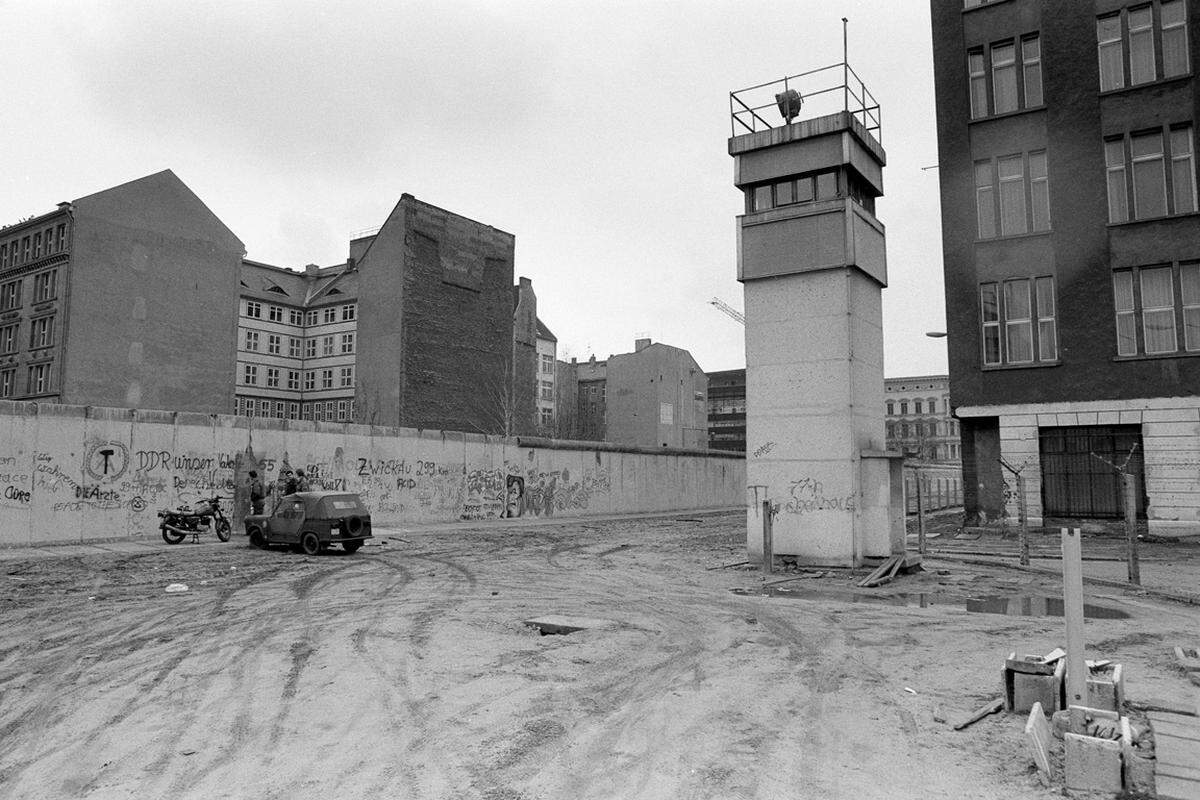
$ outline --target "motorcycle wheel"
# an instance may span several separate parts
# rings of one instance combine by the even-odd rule
[[[227,519],[222,518],[215,521],[215,531],[219,540],[223,542],[228,542],[231,537],[231,525]]]
[[[177,544],[182,542],[186,537],[186,535],[178,533],[163,525],[161,528],[161,533],[163,540],[169,544]]]

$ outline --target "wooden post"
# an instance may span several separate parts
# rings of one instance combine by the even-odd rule
[[[1029,546],[1029,537],[1027,511],[1027,504],[1024,479],[1021,474],[1016,473],[1016,487],[1018,495],[1019,527],[1019,534],[1020,550],[1019,563],[1023,566],[1030,565]]]
[[[1062,545],[1064,618],[1066,626],[1067,662],[1067,704],[1069,708],[1086,706],[1086,684],[1088,675],[1084,651],[1084,615],[1080,529],[1061,528]],[[1071,709],[1071,726],[1073,732],[1083,734],[1085,726],[1082,713]]]
[[[924,510],[925,510],[922,474],[918,470],[914,470],[916,487],[917,503],[918,531],[918,551],[921,555],[926,553],[926,531]]]
[[[762,571],[764,575],[773,574],[773,516],[771,500],[763,500],[762,508],[763,530],[763,540]]]
[[[1140,585],[1140,569],[1137,538],[1136,511],[1136,495],[1135,476],[1123,470],[1122,475],[1124,503],[1124,517],[1127,541],[1128,580],[1131,584]]]

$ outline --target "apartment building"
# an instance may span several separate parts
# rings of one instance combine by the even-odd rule
[[[932,15],[951,402],[960,426],[966,511],[977,518],[1016,517],[1015,485],[1000,460],[1022,471],[1030,518],[1104,518],[1122,514],[1120,465],[1136,479],[1136,509],[1153,531],[1196,530],[1200,520],[1200,258],[1195,151],[1200,93],[1196,75],[1199,14],[1194,0],[1043,2],[1037,0],[933,0]]]
[[[167,170],[59,205],[55,210],[0,228],[0,399],[120,407],[162,408],[207,413],[227,413],[233,405],[235,331],[237,327],[238,269],[245,250],[241,242],[173,172]]]
[[[912,459],[927,462],[957,462],[960,458],[959,427],[950,410],[949,379],[947,375],[928,375],[887,378],[885,383],[886,436],[888,449],[904,453]]]
[[[240,415],[341,422],[355,421],[354,405],[357,333],[357,272],[352,261],[326,268],[308,265],[303,273],[248,260],[243,260],[240,287],[235,412]]]

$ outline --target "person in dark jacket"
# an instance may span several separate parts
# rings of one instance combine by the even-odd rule
[[[309,481],[303,470],[297,469],[295,475],[295,479],[297,485],[295,491],[302,492],[306,492],[311,490],[311,486]]]
[[[265,494],[262,482],[259,478],[257,471],[251,469],[248,474],[249,480],[249,492],[252,514],[258,515],[263,513],[264,506]]]

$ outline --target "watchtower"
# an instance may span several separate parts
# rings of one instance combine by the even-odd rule
[[[735,165],[734,184],[745,194],[745,213],[738,217],[738,280],[743,282],[747,365],[747,408],[748,548],[753,556],[762,553],[762,499],[773,502],[774,553],[797,555],[803,563],[857,565],[865,558],[904,551],[904,517],[899,455],[885,452],[883,351],[881,293],[887,282],[884,226],[875,216],[875,199],[883,194],[882,170],[887,158],[881,145],[880,107],[848,64],[843,62],[734,92],[730,96],[733,134],[728,143]]]

